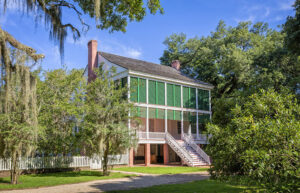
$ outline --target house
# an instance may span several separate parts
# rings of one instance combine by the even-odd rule
[[[165,66],[148,62],[107,53],[97,51],[97,41],[91,40],[88,44],[88,64],[87,68],[89,81],[95,78],[94,69],[98,67],[100,63],[106,68],[115,67],[117,73],[113,78],[127,83],[130,91],[128,95],[129,100],[134,103],[136,109],[135,116],[139,117],[141,123],[138,129],[139,144],[137,151],[130,150],[129,156],[129,160],[130,165],[139,164],[145,164],[146,166],[156,163],[166,164],[182,162],[190,166],[205,165],[209,165],[210,161],[209,156],[201,149],[201,145],[207,144],[207,138],[203,127],[205,122],[210,120],[211,116],[211,90],[213,87],[211,84],[195,80],[185,75],[180,72],[180,62],[176,60],[172,62],[171,66]],[[133,121],[129,120],[128,122],[130,129],[138,125]]]

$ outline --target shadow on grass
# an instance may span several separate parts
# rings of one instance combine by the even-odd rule
[[[0,179],[0,184],[10,184],[10,180],[9,179],[1,178]]]
[[[94,190],[90,192],[95,192],[95,189],[106,192],[106,191],[121,192],[121,190],[128,190],[124,192],[130,192],[132,191],[137,193],[142,192],[147,192],[152,193],[156,192],[159,193],[172,192],[176,192],[180,193],[185,191],[178,191],[178,187],[176,187],[170,191],[169,190],[170,187],[156,190],[154,187],[158,187],[171,186],[173,185],[162,185],[165,184],[181,185],[182,183],[186,183],[191,181],[198,180],[207,179],[208,177],[207,175],[195,174],[177,174],[173,175],[169,175],[151,176],[139,176],[125,180],[107,182],[103,183],[99,182],[90,185]],[[129,190],[135,188],[143,188],[141,189]],[[196,191],[188,191],[191,192],[198,192]],[[84,191],[87,192],[89,191]]]
[[[36,174],[32,174],[29,176],[34,177],[47,177],[45,176],[50,177],[82,177],[87,176],[102,177],[104,176],[102,172],[98,171],[80,171],[76,172],[58,172],[52,173]]]
[[[257,189],[252,187],[237,185],[233,185],[220,182],[213,180],[203,180],[201,181],[196,181],[180,184],[181,183],[175,184],[155,185],[155,186],[140,188],[135,188],[134,186],[130,186],[130,183],[119,183],[114,186],[119,186],[120,188],[123,184],[124,187],[130,187],[128,188],[124,188],[128,190],[119,191],[121,190],[107,190],[111,193],[165,193],[216,193],[220,192],[225,193],[239,193],[247,191],[253,192],[251,191],[257,191]],[[108,186],[107,184],[104,186]]]

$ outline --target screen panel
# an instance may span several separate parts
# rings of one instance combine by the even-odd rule
[[[156,104],[156,87],[155,83],[156,85],[155,81],[151,80],[149,80],[148,83],[148,103],[151,104]]]
[[[130,77],[130,100],[133,102],[138,102],[138,78],[134,77]]]
[[[175,85],[171,84],[167,84],[167,105],[170,106],[174,106],[174,102],[173,87]]]
[[[175,107],[181,107],[181,86],[177,85],[174,85],[175,88],[174,89],[175,96],[174,99],[175,99],[174,104]]]
[[[209,111],[209,92],[208,90],[198,89],[198,109],[203,110]]]
[[[162,82],[157,82],[157,104],[160,105],[165,105],[165,84]]]
[[[138,88],[139,92],[139,102],[144,103],[146,103],[146,79],[139,78],[139,90]]]
[[[197,101],[196,96],[196,89],[194,88],[188,88],[190,89],[189,100],[189,108],[196,109],[196,99]]]
[[[189,88],[187,87],[183,87],[183,107],[185,108],[189,108],[190,107],[189,102]]]

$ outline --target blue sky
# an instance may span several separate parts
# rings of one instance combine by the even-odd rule
[[[159,57],[161,57],[165,48],[163,44],[164,39],[174,33],[185,33],[189,38],[197,36],[199,37],[209,35],[211,31],[214,31],[219,21],[224,20],[227,25],[235,26],[241,21],[251,21],[255,23],[259,21],[268,22],[270,26],[275,29],[280,29],[276,26],[283,24],[288,15],[295,15],[291,6],[295,0],[160,0],[165,12],[164,14],[148,15],[140,22],[129,23],[126,33],[120,32],[109,33],[107,30],[102,31],[94,27],[95,21],[85,16],[85,20],[91,25],[91,29],[76,42],[73,41],[71,33],[67,39],[65,45],[65,51],[64,62],[68,69],[77,68],[84,68],[87,63],[87,43],[90,39],[94,39],[98,40],[98,50],[157,63],[159,63]],[[0,23],[1,27],[9,32],[18,40],[23,43],[36,49],[40,53],[45,54],[45,59],[39,64],[44,69],[56,69],[62,67],[58,47],[54,42],[49,39],[49,31],[41,24],[36,25],[32,16],[19,12],[15,5],[9,5],[7,12],[0,15]],[[73,15],[68,12],[62,16],[65,21],[77,22]],[[4,11],[1,7],[1,13]],[[1,5],[3,0],[0,0]]]

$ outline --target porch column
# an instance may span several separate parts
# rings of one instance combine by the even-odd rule
[[[199,114],[198,116],[199,113],[197,111],[196,116],[196,138],[199,139],[200,138],[199,135],[199,125],[198,118]]]
[[[147,78],[146,81],[146,105],[147,103],[146,112],[146,139],[149,139],[149,106],[148,108],[149,99],[148,94],[149,96],[148,90],[148,86],[149,82],[148,84],[149,80]]]
[[[128,102],[130,102],[130,76],[128,76],[127,79],[128,93],[127,92],[128,98]],[[128,119],[128,127],[130,130],[130,119]],[[129,110],[128,114],[129,118],[131,116],[130,112]]]
[[[134,149],[132,148],[130,148],[129,153],[129,165],[131,168],[134,164]]]
[[[196,138],[199,139],[199,129],[198,118],[198,114],[199,114],[197,110],[196,115]],[[196,89],[196,106],[197,108],[195,109],[199,110],[198,97],[198,89]]]
[[[169,157],[168,144],[163,144],[164,159],[164,164],[168,164],[169,162]]]
[[[167,106],[167,84],[165,81],[164,85],[165,89],[165,106]],[[168,132],[167,127],[167,109],[165,109],[165,133],[167,133]]]
[[[151,158],[150,145],[148,142],[146,145],[145,143],[145,164],[146,166],[150,166],[151,162]]]
[[[183,128],[184,124],[183,123],[183,111],[181,110],[181,139],[183,138],[183,130],[184,132]],[[183,87],[181,84],[180,88],[181,86],[181,108],[182,110],[183,106]]]
[[[146,139],[149,139],[149,107],[146,107]]]
[[[183,139],[183,138],[184,128],[183,130],[184,125],[183,120],[184,122],[183,115],[183,111],[181,111],[181,139]]]

